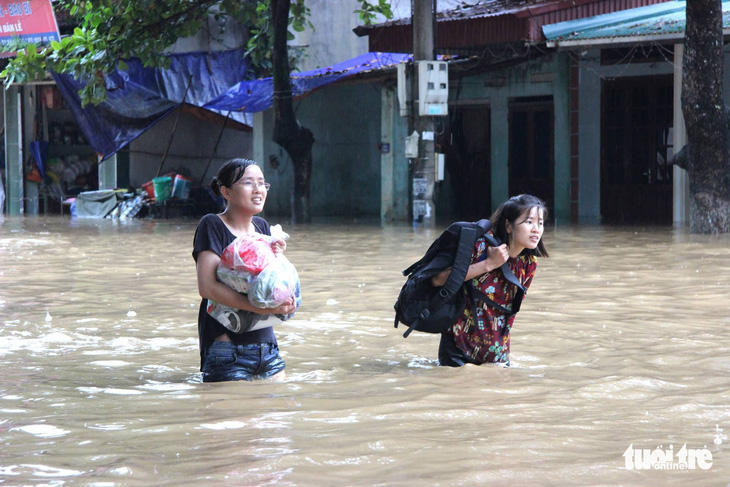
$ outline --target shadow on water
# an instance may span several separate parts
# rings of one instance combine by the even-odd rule
[[[392,304],[403,282],[400,271],[421,256],[439,230],[365,223],[322,222],[285,228],[291,235],[287,254],[301,275],[304,302],[296,317],[276,330],[287,367],[287,378],[280,382],[202,384],[198,372],[197,323],[198,297],[192,256],[194,221],[105,221],[7,217],[0,222],[0,360],[4,373],[0,379],[0,483],[59,485],[324,485],[507,484],[715,485],[730,474],[725,452],[730,418],[727,391],[730,386],[728,292],[730,288],[730,237],[689,235],[684,228],[550,227],[544,236],[552,257],[543,261],[513,330],[512,368],[490,366],[447,369],[436,366],[437,336],[414,334],[405,341],[393,326]],[[627,470],[623,454],[628,447],[649,449],[707,448],[714,456],[711,469]]]

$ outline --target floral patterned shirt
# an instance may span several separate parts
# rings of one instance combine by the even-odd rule
[[[471,297],[467,295],[467,305],[461,317],[447,333],[453,333],[456,346],[477,363],[509,363],[510,333],[515,316],[507,316],[501,311],[478,300],[474,307]],[[517,291],[516,286],[505,279],[499,268],[473,279],[471,283],[495,302],[509,309]],[[522,255],[515,258],[509,258],[508,265],[526,290],[532,281],[537,265],[535,255]],[[476,241],[471,264],[487,259],[487,245],[483,237]],[[475,307],[477,315],[475,320],[473,313]]]

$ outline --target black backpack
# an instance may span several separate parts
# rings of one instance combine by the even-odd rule
[[[525,290],[506,262],[501,268],[507,280],[517,286],[518,290],[510,310],[494,302],[465,280],[471,261],[472,252],[477,239],[484,236],[488,244],[495,247],[500,245],[499,241],[487,233],[491,226],[491,221],[484,219],[477,222],[457,222],[450,225],[431,245],[423,257],[403,271],[403,275],[409,277],[402,288],[394,307],[396,313],[394,324],[397,329],[399,321],[410,327],[403,333],[404,339],[414,330],[430,333],[443,333],[459,319],[466,306],[466,298],[467,292],[472,298],[472,303],[481,300],[509,315],[515,315],[519,310]],[[451,271],[446,283],[441,287],[434,287],[431,282],[431,278],[449,267]]]

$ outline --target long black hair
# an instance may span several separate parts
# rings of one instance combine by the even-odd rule
[[[255,161],[243,158],[237,158],[227,161],[220,169],[217,175],[212,180],[210,186],[216,196],[221,196],[220,188],[224,186],[229,188],[241,178],[249,166],[258,165]]]
[[[506,223],[509,222],[514,226],[518,223],[517,220],[525,211],[535,208],[542,212],[542,218],[546,221],[548,217],[548,211],[544,201],[534,196],[527,194],[514,196],[500,205],[490,218],[494,235],[502,242],[509,244],[508,235],[506,228]],[[548,257],[548,253],[541,238],[536,248],[532,249],[525,248],[520,255],[533,255],[541,257]]]

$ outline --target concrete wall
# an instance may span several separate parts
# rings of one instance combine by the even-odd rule
[[[552,96],[554,109],[554,189],[555,201],[554,216],[559,220],[569,221],[570,215],[570,140],[569,97],[569,67],[567,54],[551,54],[538,59],[501,70],[464,78],[459,88],[454,81],[450,85],[450,103],[469,104],[470,99],[474,103],[488,103],[491,111],[491,146],[492,210],[509,197],[509,103],[513,98],[544,96]],[[502,86],[485,86],[485,80],[492,80],[490,84],[499,84]]]
[[[395,88],[383,87],[381,93],[381,144],[389,144],[389,152],[382,151],[380,155],[381,161],[381,221],[407,221],[409,214],[409,162],[405,155],[405,139],[407,135],[407,119],[400,116],[398,102]]]
[[[220,51],[238,49],[244,46],[246,41],[246,37],[240,25],[230,19],[226,20],[223,19],[217,20],[213,16],[209,16],[207,22],[196,35],[179,39],[166,51],[170,53],[179,53],[203,51],[207,52],[214,51]]]
[[[4,115],[5,163],[3,187],[8,214],[37,214],[39,206],[39,183],[26,181],[24,177],[24,166],[31,156],[30,143],[43,134],[36,134],[35,126],[37,89],[35,85],[13,85],[4,90],[3,111]]]
[[[22,164],[26,149],[23,144],[23,134],[21,113],[23,87],[18,85],[12,85],[4,90],[3,97],[5,156],[4,185],[6,213],[14,215],[22,214],[24,210],[24,195],[23,172]]]
[[[23,109],[22,124],[24,151],[26,155],[23,159],[24,164],[28,161],[31,153],[30,148],[30,143],[38,138],[42,137],[42,134],[37,134],[35,121],[37,114],[37,90],[35,85],[26,85],[22,87],[22,97]],[[24,191],[25,204],[24,212],[27,214],[38,214],[39,210],[39,183],[26,180]]]
[[[326,87],[295,103],[295,108],[299,122],[313,132],[315,139],[311,185],[311,212],[313,217],[332,216],[345,216],[361,218],[380,218],[381,196],[381,159],[378,147],[381,135],[381,92],[378,84],[360,84],[355,85],[338,85]],[[285,151],[270,140],[273,129],[273,111],[269,110],[256,117],[255,125],[264,129],[255,132],[254,158],[262,164],[267,181],[273,184],[267,200],[266,215],[286,217],[290,215],[290,198],[293,181],[293,170],[291,161]]]
[[[329,66],[355,57],[368,51],[368,37],[359,37],[353,32],[354,28],[361,24],[357,15],[354,11],[358,6],[356,1],[308,0],[307,5],[312,13],[310,19],[314,27],[296,35],[295,39],[289,43],[292,47],[305,49],[306,54],[300,61],[298,69],[304,71]]]

